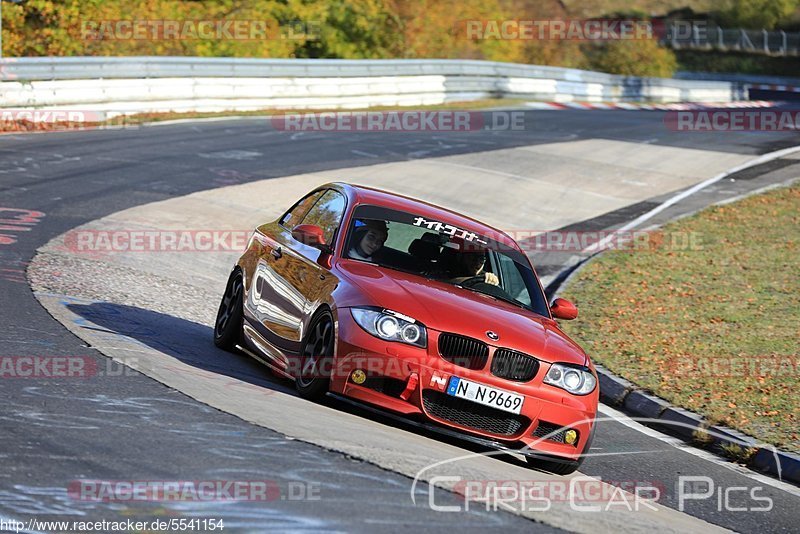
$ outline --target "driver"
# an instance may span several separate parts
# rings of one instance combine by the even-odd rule
[[[471,278],[482,277],[485,283],[497,286],[499,285],[499,278],[493,273],[484,271],[485,262],[486,258],[485,251],[467,251],[457,255],[455,267],[452,273],[455,276],[449,280],[452,283],[459,284]]]
[[[349,251],[349,257],[365,261],[373,261],[374,254],[380,250],[383,246],[388,237],[388,229],[385,221],[379,220],[366,219],[356,221],[357,227],[354,232],[352,242],[354,244]]]

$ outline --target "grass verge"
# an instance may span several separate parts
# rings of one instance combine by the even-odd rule
[[[800,371],[798,367],[800,335],[800,185],[760,194],[731,204],[709,208],[696,215],[665,226],[649,240],[646,250],[607,251],[589,263],[562,293],[581,307],[581,317],[574,323],[565,325],[565,330],[585,347],[595,361],[668,401],[706,416],[713,423],[721,423],[785,449],[800,453],[798,419],[800,415]]]
[[[348,113],[353,112],[408,111],[425,111],[448,110],[456,111],[467,110],[485,110],[502,107],[522,107],[525,102],[529,103],[530,99],[481,99],[472,101],[450,102],[441,104],[414,106],[378,106],[348,109],[337,108],[323,109],[300,109],[296,110],[284,109],[266,109],[242,112],[230,111],[209,113],[189,112],[145,113],[133,115],[118,119],[112,119],[111,122],[123,120],[127,124],[136,124],[181,119],[210,118],[222,118],[228,116],[266,116],[288,114],[298,114],[332,112],[339,112]]]
[[[0,133],[16,133],[91,129],[109,127],[120,127],[137,126],[149,123],[179,120],[235,117],[264,117],[287,114],[315,114],[327,112],[338,112],[347,113],[368,111],[373,112],[404,111],[410,112],[419,111],[473,111],[514,108],[522,108],[531,99],[504,99],[496,98],[444,103],[432,105],[410,106],[380,106],[346,109],[339,108],[321,109],[297,109],[297,110],[269,108],[251,111],[186,112],[141,113],[114,117],[103,122],[82,122],[78,123],[56,122],[34,122],[26,119],[20,120],[0,120]]]

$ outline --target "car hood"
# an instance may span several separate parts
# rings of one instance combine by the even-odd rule
[[[414,275],[355,261],[344,261],[339,264],[340,273],[361,290],[346,299],[342,306],[372,305],[390,309],[415,318],[431,329],[459,334],[475,338],[496,346],[509,348],[526,353],[548,362],[563,362],[584,365],[587,359],[583,350],[562,332],[552,320],[505,302],[442,282],[433,281]],[[491,330],[500,336],[498,341],[490,341],[485,333]]]

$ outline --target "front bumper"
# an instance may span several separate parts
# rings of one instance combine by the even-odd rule
[[[489,371],[494,351],[491,347],[489,359],[483,369],[473,370],[445,361],[438,353],[438,331],[428,329],[428,349],[381,340],[367,333],[356,324],[348,309],[341,309],[338,318],[338,342],[335,368],[331,380],[331,392],[335,395],[357,400],[417,421],[426,421],[490,443],[492,447],[543,454],[577,461],[589,442],[595,422],[599,393],[598,389],[586,396],[576,396],[541,382],[551,364],[541,361],[539,370],[531,381],[522,383],[496,377]],[[522,395],[525,399],[519,416],[443,393],[451,376],[458,377]],[[564,429],[576,430],[579,438],[572,445],[564,442]],[[352,372],[361,369],[368,378],[359,385],[352,380]]]

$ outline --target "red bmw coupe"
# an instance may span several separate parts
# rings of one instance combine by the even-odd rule
[[[472,219],[437,206],[384,191],[347,184],[325,184],[302,198],[277,220],[258,227],[230,275],[215,323],[214,343],[223,349],[243,351],[295,382],[299,395],[313,400],[328,394],[436,431],[498,449],[523,453],[531,466],[564,475],[576,470],[590,448],[599,398],[595,369],[586,353],[560,329],[555,319],[575,319],[578,310],[565,299],[556,299],[550,306],[527,256],[508,235]]]

